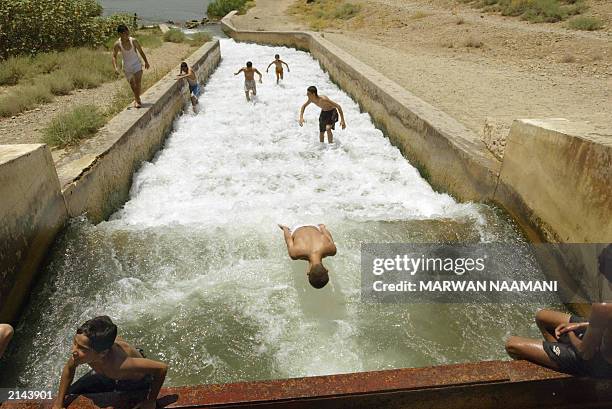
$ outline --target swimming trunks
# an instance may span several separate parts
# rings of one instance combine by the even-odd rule
[[[328,111],[321,111],[319,118],[319,129],[321,133],[326,132],[326,125],[331,125],[331,129],[335,129],[335,124],[338,120],[338,112],[336,108]]]
[[[557,364],[561,372],[575,375],[588,376],[602,378],[608,378],[612,377],[612,364],[605,360],[599,351],[590,360],[583,360],[578,354],[570,342],[567,334],[563,334],[560,338],[558,342],[543,341],[543,348],[551,360]],[[578,316],[572,315],[569,322],[572,323],[587,322],[584,318]],[[575,335],[582,340],[587,328],[583,328],[574,331]]]
[[[198,97],[200,96],[201,91],[200,87],[198,83],[193,84],[195,85],[189,85],[190,92],[193,96]]]
[[[297,230],[303,227],[313,227],[320,231],[320,229],[318,225],[314,224],[298,224],[289,229],[292,236],[293,236]]]
[[[249,92],[249,90],[253,91],[254,95],[256,92],[256,84],[255,80],[245,80],[244,86],[245,92]]]

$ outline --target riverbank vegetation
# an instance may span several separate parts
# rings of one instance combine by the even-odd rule
[[[359,4],[352,3],[342,0],[315,0],[309,3],[299,0],[290,7],[289,12],[299,18],[303,20],[314,30],[320,30],[325,28],[334,26],[338,20],[349,20],[356,16],[362,10]]]
[[[471,4],[486,11],[499,12],[505,16],[516,16],[528,21],[537,23],[544,22],[558,22],[583,13],[588,7],[584,0],[462,0],[463,2]]]
[[[207,14],[209,18],[218,19],[223,17],[233,10],[237,10],[239,14],[244,14],[250,8],[255,6],[255,0],[215,0],[209,4],[207,10]]]

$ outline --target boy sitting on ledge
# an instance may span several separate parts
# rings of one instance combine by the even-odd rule
[[[58,395],[53,405],[54,409],[62,408],[66,394],[83,394],[138,390],[150,390],[145,400],[136,407],[143,409],[156,409],[156,398],[165,379],[168,367],[166,364],[145,358],[142,351],[136,349],[121,339],[117,337],[117,327],[108,316],[100,316],[87,321],[78,328],[74,337],[71,356],[63,368]],[[93,369],[71,385],[77,366],[87,364]]]

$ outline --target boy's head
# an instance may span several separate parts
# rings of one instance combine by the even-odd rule
[[[313,287],[318,289],[322,288],[329,282],[328,270],[320,263],[312,266],[307,274],[310,283]]]
[[[251,61],[247,61],[246,65],[249,69],[250,68],[252,67],[252,63]]]
[[[607,245],[598,256],[598,268],[600,273],[605,276],[609,283],[612,283],[612,244]]]
[[[276,54],[275,57],[276,60],[279,60],[280,58],[279,54]]]
[[[89,363],[100,359],[107,353],[114,344],[117,334],[117,327],[108,316],[99,316],[87,321],[78,328],[73,341],[72,356],[77,364]]]
[[[183,73],[183,72],[187,73],[188,71],[188,66],[186,62],[182,62],[180,66],[180,72]]]
[[[122,38],[130,36],[129,35],[129,30],[127,26],[123,24],[119,24],[117,28],[117,31]]]
[[[318,91],[316,87],[314,86],[309,86],[307,89],[307,96],[310,98],[317,97],[318,95]]]

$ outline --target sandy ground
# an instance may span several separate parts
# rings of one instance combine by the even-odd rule
[[[612,131],[612,2],[607,0],[591,1],[589,13],[607,21],[606,29],[595,32],[569,30],[561,23],[531,24],[515,18],[483,13],[453,0],[355,0],[364,6],[357,17],[324,30],[326,38],[421,98],[451,115],[479,134],[499,157],[503,152],[504,139],[514,118],[561,117],[590,123],[601,130]],[[235,16],[234,21],[238,28],[260,30],[308,29],[306,23],[286,14],[287,8],[297,0],[257,0],[257,6],[243,16]]]
[[[115,81],[106,83],[97,88],[73,91],[70,95],[56,97],[53,102],[42,105],[33,110],[22,113],[12,118],[0,118],[0,144],[14,144],[41,143],[41,130],[47,126],[54,117],[79,105],[86,104],[93,104],[103,109],[109,107],[116,91],[122,87],[126,81],[123,77]],[[160,47],[144,50],[151,65],[151,69],[166,70],[176,66],[193,50],[189,45],[164,42]],[[110,53],[109,55],[109,64],[111,64]],[[54,157],[59,153],[54,151]]]

